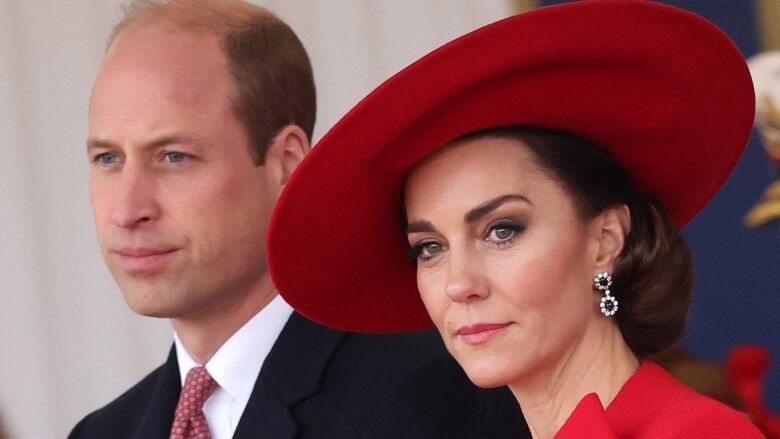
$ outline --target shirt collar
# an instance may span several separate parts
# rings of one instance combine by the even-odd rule
[[[248,399],[260,370],[267,356],[292,313],[292,309],[283,299],[278,295],[248,321],[221,346],[205,366],[212,378],[233,398],[239,400]],[[182,385],[190,369],[199,365],[189,354],[176,333],[174,331],[174,340]]]

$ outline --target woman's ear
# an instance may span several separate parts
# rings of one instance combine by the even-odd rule
[[[287,125],[279,131],[270,144],[267,150],[264,165],[272,186],[280,191],[284,186],[298,165],[310,149],[310,145],[307,134],[297,125]]]
[[[596,239],[597,247],[595,262],[597,272],[606,271],[610,273],[614,271],[615,263],[625,244],[626,238],[630,232],[631,222],[630,211],[627,205],[623,204],[619,204],[608,208],[594,218],[591,224],[591,235]]]

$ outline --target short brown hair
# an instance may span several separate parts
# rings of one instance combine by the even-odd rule
[[[265,9],[240,0],[134,0],[124,5],[124,17],[115,27],[109,40],[109,46],[124,29],[132,25],[146,25],[163,22],[183,30],[211,34],[218,38],[236,88],[233,104],[235,115],[245,128],[255,162],[259,165],[264,162],[267,146],[284,126],[291,124],[300,126],[311,141],[316,113],[316,93],[310,61],[301,41],[288,25]]]
[[[578,214],[584,220],[589,220],[611,206],[627,204],[631,215],[631,227],[622,250],[617,259],[614,274],[614,292],[620,303],[620,310],[614,317],[627,344],[638,357],[643,358],[658,353],[678,341],[685,329],[692,296],[694,271],[690,252],[660,202],[637,187],[626,170],[603,149],[586,139],[563,131],[533,127],[499,127],[471,133],[460,138],[496,137],[513,139],[527,146],[542,167],[558,180],[572,197]]]

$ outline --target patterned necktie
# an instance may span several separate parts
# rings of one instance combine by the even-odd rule
[[[205,402],[219,386],[208,373],[204,367],[193,367],[187,374],[176,409],[170,439],[210,439],[211,435],[202,409]]]

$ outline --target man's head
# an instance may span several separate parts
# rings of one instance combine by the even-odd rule
[[[91,165],[90,189],[101,252],[131,307],[139,314],[184,319],[232,312],[236,307],[261,307],[271,290],[266,268],[264,235],[269,215],[284,183],[309,147],[315,109],[311,69],[303,47],[289,27],[263,9],[239,1],[173,0],[166,2],[134,2],[113,35],[95,84],[90,107],[88,148]]]
[[[216,38],[227,64],[227,68],[234,82],[235,90],[231,98],[234,111],[246,130],[255,160],[261,165],[267,144],[284,125],[295,124],[302,128],[311,142],[316,113],[316,92],[310,62],[303,45],[290,27],[267,10],[240,0],[135,0],[126,5],[124,18],[115,26],[109,41],[109,49],[126,28],[159,25],[174,31],[183,31],[211,35]]]

